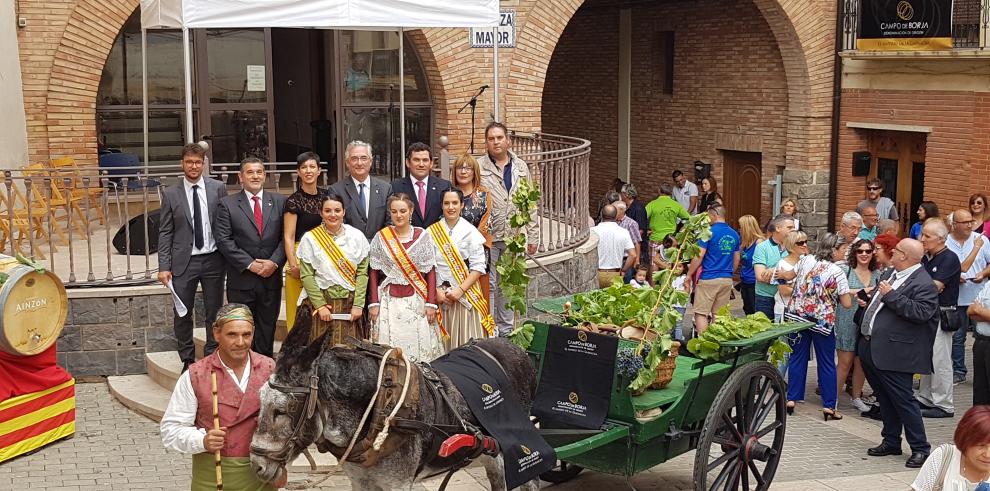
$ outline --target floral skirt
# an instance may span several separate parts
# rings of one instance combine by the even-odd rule
[[[373,342],[399,348],[409,357],[419,361],[429,362],[443,355],[445,351],[439,330],[436,324],[427,323],[425,312],[425,302],[418,294],[407,297],[392,297],[386,288],[381,289],[378,321],[372,326],[371,337]]]

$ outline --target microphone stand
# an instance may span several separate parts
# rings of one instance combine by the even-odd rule
[[[474,155],[475,129],[475,115],[478,98],[488,87],[487,85],[481,87],[477,93],[463,106],[458,110],[458,114],[462,113],[469,105],[471,109],[471,130],[470,153]]]

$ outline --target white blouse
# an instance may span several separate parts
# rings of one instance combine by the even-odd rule
[[[911,486],[914,491],[933,491],[939,474],[943,465],[948,465],[943,482],[943,491],[973,491],[980,483],[973,483],[961,475],[960,470],[961,453],[953,444],[938,446],[930,455]]]

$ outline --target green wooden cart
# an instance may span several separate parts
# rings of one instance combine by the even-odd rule
[[[769,488],[781,456],[786,428],[786,385],[777,369],[766,361],[768,349],[775,339],[811,327],[810,323],[788,323],[764,332],[746,340],[722,343],[722,356],[714,362],[683,355],[678,357],[673,379],[666,388],[634,396],[627,388],[630,381],[615,375],[608,414],[602,428],[595,430],[540,430],[547,442],[555,448],[559,465],[540,477],[549,482],[563,482],[573,478],[585,468],[614,475],[631,476],[695,449],[693,481],[695,490],[735,489],[764,490]],[[540,374],[550,328],[549,324],[535,323],[536,331],[529,352]],[[535,308],[549,313],[561,313],[566,298],[537,302]],[[632,341],[620,340],[619,348],[636,346]]]

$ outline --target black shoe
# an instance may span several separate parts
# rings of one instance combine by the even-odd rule
[[[930,455],[922,452],[912,452],[912,453],[908,460],[906,461],[905,466],[909,468],[921,468],[929,456]]]
[[[879,406],[873,405],[869,411],[861,412],[861,416],[864,417],[876,420],[881,421],[882,419],[880,412]]]
[[[927,409],[923,409],[921,412],[924,418],[950,418],[954,416],[954,414],[937,407]]]
[[[885,443],[881,443],[879,446],[867,449],[867,455],[876,457],[894,455],[902,455],[902,450],[898,447],[894,447],[890,446]]]
[[[922,411],[927,410],[935,409],[935,406],[930,406],[921,402],[920,400],[916,399],[915,398],[915,403],[920,407]]]

